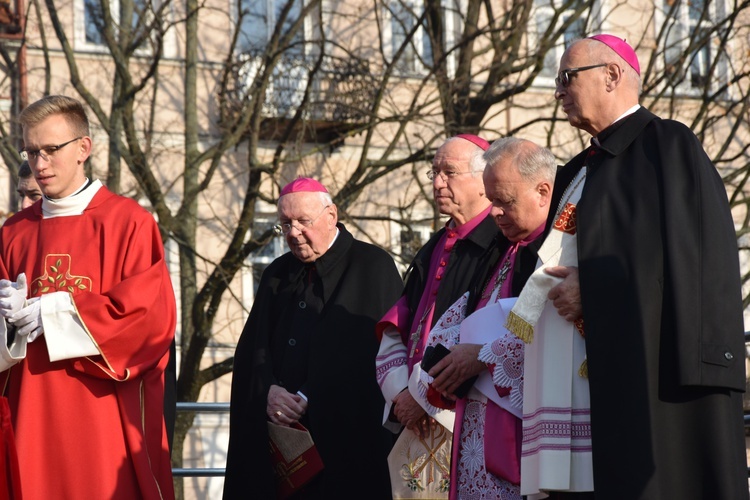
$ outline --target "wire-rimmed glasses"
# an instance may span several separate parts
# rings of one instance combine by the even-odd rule
[[[290,233],[292,229],[296,227],[300,232],[311,227],[314,223],[325,211],[331,205],[326,205],[317,216],[312,219],[292,219],[287,222],[281,222],[277,224],[273,227],[276,233],[286,235]],[[298,223],[295,227],[294,222]]]
[[[433,181],[438,177],[439,177],[446,182],[459,176],[467,174],[471,174],[473,172],[460,172],[452,170],[445,170],[429,169],[426,173],[427,178],[431,181]]]

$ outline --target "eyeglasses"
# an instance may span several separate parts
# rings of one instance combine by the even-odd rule
[[[286,235],[290,233],[292,229],[296,227],[301,233],[306,229],[310,228],[314,223],[325,211],[331,205],[326,205],[323,209],[317,216],[312,219],[296,219],[298,226],[294,226],[295,219],[293,219],[288,222],[284,222],[274,225],[274,229],[277,234],[282,234]]]
[[[470,174],[474,172],[459,172],[451,170],[441,170],[431,169],[426,172],[427,178],[431,181],[435,181],[435,178],[440,177],[443,181],[447,182],[448,180],[453,179],[461,175]]]
[[[25,153],[27,161],[33,161],[40,157],[44,160],[47,161],[57,152],[66,146],[74,142],[83,138],[83,136],[80,136],[58,145],[45,146],[38,149],[28,149],[24,148],[19,152],[23,155]]]
[[[558,75],[555,79],[555,84],[558,86],[562,85],[565,89],[569,86],[571,82],[571,78],[580,72],[585,71],[596,68],[607,66],[607,63],[602,63],[600,64],[592,65],[583,67],[571,68],[560,71]]]

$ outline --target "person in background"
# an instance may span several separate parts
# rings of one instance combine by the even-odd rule
[[[42,198],[42,192],[32,173],[31,169],[27,160],[25,160],[19,165],[17,186],[18,200],[20,205],[20,209],[24,209],[30,206],[35,202]]]

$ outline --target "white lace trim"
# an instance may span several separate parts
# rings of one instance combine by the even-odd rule
[[[466,315],[469,292],[466,292],[462,297],[446,310],[435,325],[430,331],[425,346],[434,346],[440,343],[449,349],[453,346],[459,343],[460,326]],[[429,384],[433,381],[433,377],[429,376],[427,372],[421,371],[418,385],[418,392],[427,413],[433,416],[437,413],[444,410],[431,405],[427,400],[427,393]]]
[[[514,407],[521,409],[523,402],[523,379],[524,345],[522,341],[513,335],[507,334],[491,343],[485,344],[481,349],[478,356],[478,360],[489,365],[494,365],[493,376],[493,382],[496,387],[510,388],[509,398]]]

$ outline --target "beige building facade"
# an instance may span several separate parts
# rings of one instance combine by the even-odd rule
[[[92,176],[113,182],[122,194],[136,198],[162,222],[184,209],[187,197],[197,198],[194,274],[198,290],[213,278],[243,227],[244,242],[269,241],[247,255],[238,271],[228,277],[226,291],[217,307],[200,367],[207,370],[231,357],[264,267],[285,251],[283,238],[267,236],[276,219],[275,204],[280,186],[300,175],[319,177],[338,198],[341,220],[359,237],[387,248],[403,270],[429,234],[444,222],[431,206],[431,184],[425,175],[436,148],[447,135],[468,131],[490,140],[512,134],[549,146],[562,164],[587,145],[588,137],[568,125],[554,98],[554,80],[566,42],[601,31],[620,36],[636,47],[643,71],[643,104],[662,116],[681,120],[695,130],[726,181],[742,248],[747,246],[746,180],[750,167],[750,8],[727,1],[647,0],[560,1],[394,0],[208,0],[200,4],[182,0],[64,0],[51,13],[44,4],[0,1],[0,44],[4,50],[4,78],[0,83],[0,151],[7,168],[0,170],[0,211],[12,212],[16,149],[22,147],[14,117],[22,105],[49,93],[62,93],[87,100],[96,150],[89,164]],[[199,414],[182,453],[185,467],[223,467],[228,418],[225,414]],[[176,231],[168,231],[166,241],[177,298],[181,298],[184,259]],[[186,480],[186,498],[220,498],[221,478]],[[230,374],[203,385],[200,401],[229,401]],[[198,186],[186,185],[188,158],[196,151],[205,155],[196,164]],[[162,191],[156,198],[148,189],[154,184]],[[140,169],[146,169],[154,178],[145,181]],[[245,225],[250,197],[253,215]]]

